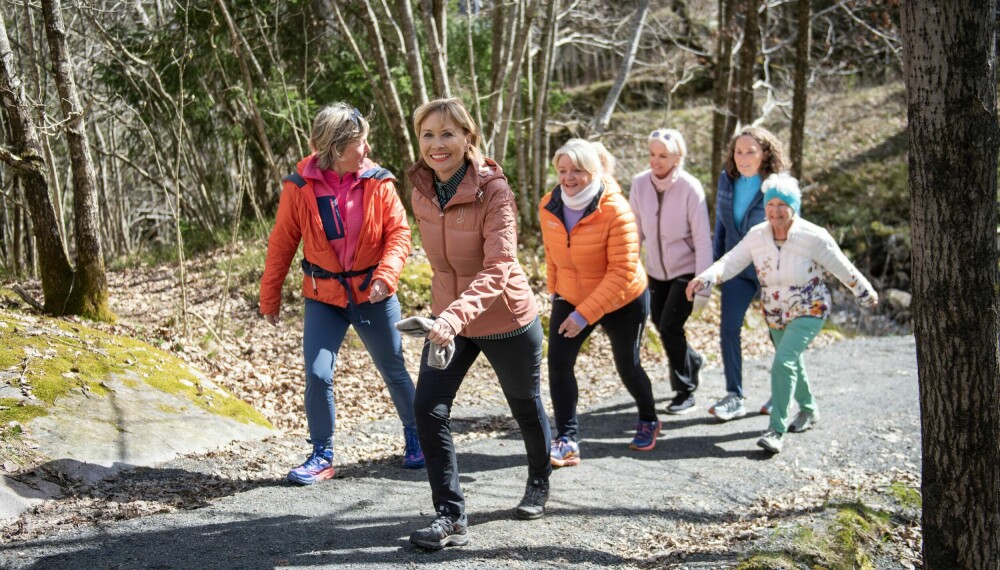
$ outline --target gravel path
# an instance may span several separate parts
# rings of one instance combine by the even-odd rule
[[[720,368],[704,373],[697,412],[683,416],[661,416],[666,427],[655,450],[641,454],[627,449],[636,412],[625,390],[582,413],[582,465],[554,472],[547,516],[539,521],[514,520],[511,510],[522,494],[526,475],[522,443],[515,432],[485,438],[468,432],[457,447],[471,526],[469,546],[428,553],[408,545],[407,534],[428,521],[432,508],[424,471],[406,471],[386,463],[343,465],[335,479],[306,489],[275,482],[237,493],[201,508],[90,527],[5,545],[0,554],[0,568],[21,568],[405,568],[431,564],[445,568],[594,568],[643,566],[649,551],[635,544],[651,535],[668,537],[704,525],[729,521],[768,498],[790,494],[829,476],[899,471],[919,473],[919,414],[915,350],[912,336],[846,340],[806,354],[823,421],[808,433],[789,435],[783,453],[772,458],[755,446],[756,439],[766,427],[767,417],[756,415],[721,424],[704,409],[725,391]],[[748,362],[748,407],[755,409],[766,399],[769,362]],[[461,433],[482,428],[474,419],[494,410],[455,409],[454,431]],[[726,568],[736,560],[696,554],[685,561],[684,568]],[[663,381],[653,387],[663,410],[671,391]],[[163,469],[197,469],[180,461]]]

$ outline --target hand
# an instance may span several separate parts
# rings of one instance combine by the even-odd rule
[[[277,326],[279,322],[279,316],[278,312],[273,314],[264,314],[265,321],[269,324],[273,326]]]
[[[454,339],[456,333],[450,324],[443,319],[437,318],[427,335],[427,339],[431,342],[440,346],[445,346]]]
[[[877,306],[878,302],[878,297],[876,293],[873,292],[868,295],[863,296],[858,298],[858,302],[862,307],[867,308],[873,308]]]
[[[689,301],[693,301],[695,294],[705,288],[705,284],[702,280],[698,278],[693,278],[688,284],[686,290],[686,296]]]
[[[706,295],[695,295],[693,301],[693,307],[691,317],[698,318],[708,304],[710,296]]]
[[[389,286],[381,279],[374,279],[370,286],[369,302],[374,303],[380,302],[389,296]]]
[[[572,338],[580,334],[584,327],[583,327],[571,316],[567,317],[559,327],[558,332],[567,338]]]

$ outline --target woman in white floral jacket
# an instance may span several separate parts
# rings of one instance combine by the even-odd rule
[[[730,251],[689,283],[686,292],[689,299],[700,290],[733,277],[752,263],[762,287],[762,306],[776,350],[771,372],[771,385],[773,405],[769,428],[756,444],[772,453],[781,452],[785,431],[800,432],[812,426],[819,416],[805,370],[803,353],[829,316],[831,303],[830,294],[822,279],[824,270],[830,272],[854,293],[862,306],[874,307],[879,299],[870,283],[844,255],[835,241],[826,230],[798,216],[801,196],[797,181],[788,174],[772,174],[762,185],[767,220],[757,225]],[[785,426],[793,393],[800,410],[795,419]]]

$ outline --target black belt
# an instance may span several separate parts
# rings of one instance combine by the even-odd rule
[[[348,296],[349,304],[353,306],[355,302],[351,288],[346,279],[364,275],[365,278],[359,287],[359,291],[365,291],[369,287],[374,271],[379,265],[378,263],[365,269],[340,272],[331,272],[303,258],[301,265],[304,273],[313,279],[313,285],[314,293],[318,293],[315,281],[315,279],[336,279],[345,289]]]

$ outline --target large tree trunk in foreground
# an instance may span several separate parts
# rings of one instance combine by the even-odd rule
[[[65,122],[65,132],[69,148],[73,175],[74,232],[76,248],[76,269],[68,302],[60,314],[76,314],[99,320],[114,320],[108,305],[108,289],[102,250],[98,230],[96,199],[96,178],[89,143],[83,108],[80,103],[69,55],[64,24],[59,0],[42,0],[42,9],[51,60]]]
[[[997,186],[997,164],[1000,141],[996,112],[996,0],[906,0],[901,9],[910,142],[909,164],[912,207],[914,329],[916,333],[922,428],[923,555],[926,570],[1000,568],[1000,362],[998,309]]]
[[[73,281],[73,271],[59,232],[59,226],[53,205],[49,197],[45,162],[42,156],[41,146],[21,81],[14,67],[14,58],[8,38],[2,11],[0,11],[0,99],[7,114],[11,136],[11,147],[0,147],[0,159],[12,167],[16,176],[20,178],[37,245],[39,268],[46,312],[59,313],[68,301],[70,286]]]

